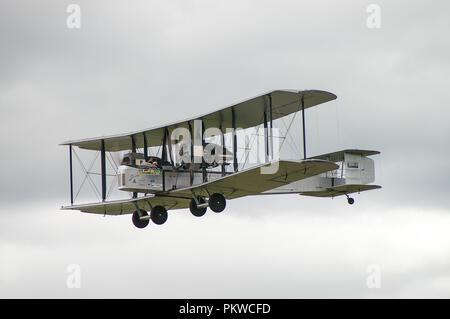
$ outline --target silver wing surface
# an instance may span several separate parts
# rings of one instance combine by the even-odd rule
[[[167,196],[192,198],[194,192],[197,197],[199,195],[207,197],[211,194],[216,193],[221,193],[225,198],[230,199],[251,195],[256,195],[268,190],[299,180],[320,174],[324,172],[339,168],[335,163],[323,160],[313,159],[309,160],[293,160],[289,161],[283,160],[261,165],[232,174],[207,183],[181,189],[170,191]],[[262,170],[267,169],[271,166],[278,165],[277,171],[271,174],[263,174]]]
[[[150,211],[152,207],[160,205],[165,207],[167,210],[185,208],[189,207],[190,199],[177,198],[151,195],[141,197],[122,200],[108,201],[76,205],[68,206],[64,206],[60,209],[67,210],[77,210],[88,213],[92,213],[110,215],[115,215],[130,214],[137,210],[137,208],[147,210],[145,211]]]
[[[243,129],[259,125],[264,123],[264,112],[268,109],[269,99],[272,106],[273,115],[272,119],[274,120],[301,110],[300,101],[303,100],[305,109],[336,99],[336,95],[329,92],[318,90],[306,90],[302,91],[286,90],[276,90],[264,94],[221,109],[217,111],[168,124],[161,126],[139,131],[117,135],[77,140],[67,141],[60,144],[63,145],[71,145],[84,149],[101,151],[102,147],[102,141],[104,141],[105,151],[112,152],[132,149],[132,139],[138,148],[157,146],[161,145],[166,129],[170,132],[176,128],[182,127],[188,129],[193,126],[194,120],[202,120],[205,131],[210,127],[227,129],[233,127],[233,119],[235,119],[234,127]]]

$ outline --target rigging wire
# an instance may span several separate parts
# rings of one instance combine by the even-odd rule
[[[287,128],[286,124],[282,118],[280,118],[286,130],[284,139],[279,147],[281,151],[284,142],[287,142],[288,145],[294,153],[295,154],[301,154],[301,150],[300,150],[298,145],[295,142],[295,141],[292,143],[290,143],[289,138],[293,137],[292,136],[289,132],[298,112],[296,112],[292,118],[290,123],[288,127]]]
[[[99,155],[99,153],[96,153],[96,155],[92,161],[90,165],[88,170],[87,171],[76,151],[73,148],[73,153],[74,153],[81,167],[85,174],[84,180],[81,184],[79,189],[74,199],[75,200],[78,196],[86,180],[87,179],[94,190],[97,196],[97,197],[99,201],[101,197],[100,193],[95,185],[95,184],[90,177],[89,172],[91,170]]]
[[[107,157],[109,164],[110,162],[111,169],[112,167],[114,171],[117,175],[118,170],[118,166],[116,165],[115,161],[112,157],[112,156],[111,152],[108,152],[109,156],[109,158],[107,155],[106,159]]]
[[[108,198],[111,194],[113,190],[113,185],[114,187],[117,181],[118,184],[118,178],[119,178],[117,174],[112,180],[112,182],[110,183],[108,192],[106,198]]]

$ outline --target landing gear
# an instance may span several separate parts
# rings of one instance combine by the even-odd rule
[[[352,205],[353,203],[354,205],[354,199],[350,197],[347,195],[347,198],[348,204]]]
[[[147,219],[141,219],[141,217],[148,216],[148,213],[144,210],[140,209],[140,210],[134,212],[132,216],[132,220],[134,225],[138,228],[144,228],[149,224],[149,220]]]
[[[223,211],[225,209],[226,205],[226,201],[223,195],[218,193],[215,193],[211,195],[209,199],[209,206],[214,212],[219,213]]]
[[[160,225],[164,224],[167,220],[168,216],[167,211],[163,206],[155,206],[151,211],[150,218],[155,224]]]
[[[196,203],[195,199],[191,199],[190,206],[189,205],[190,211],[194,216],[199,217],[203,216],[206,212],[207,211],[207,207],[198,207],[197,203]],[[206,202],[202,197],[198,197],[197,201],[198,201],[199,204],[205,204]]]

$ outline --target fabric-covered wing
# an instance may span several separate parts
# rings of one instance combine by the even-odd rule
[[[300,102],[303,97],[304,109],[336,99],[336,95],[329,92],[318,90],[295,91],[293,90],[276,90],[221,109],[217,111],[169,124],[144,130],[117,135],[63,142],[61,145],[70,145],[85,149],[101,151],[102,145],[104,139],[105,151],[110,152],[128,150],[132,149],[132,138],[137,148],[143,148],[146,141],[147,147],[158,146],[162,144],[163,137],[167,129],[169,134],[176,128],[180,127],[188,129],[190,124],[193,127],[194,120],[203,120],[203,127],[205,130],[212,127],[217,128],[222,128],[225,132],[227,128],[233,128],[233,117],[235,122],[235,128],[240,128],[244,129],[262,124],[264,120],[264,112],[269,112],[269,105],[271,100],[273,120],[277,119],[301,110]]]
[[[226,199],[231,199],[249,195],[255,195],[268,190],[299,180],[320,174],[327,171],[337,169],[339,166],[332,162],[322,160],[310,159],[312,160],[290,161],[283,161],[273,162],[279,164],[278,170],[272,174],[261,174],[261,168],[269,166],[271,164],[265,164],[229,175],[218,179],[211,182],[191,187],[170,191],[168,196],[192,198],[192,191],[197,196],[201,195],[206,197],[210,194],[215,193],[221,193]]]
[[[150,195],[142,197],[123,200],[109,201],[78,205],[67,206],[60,208],[64,210],[79,210],[83,212],[110,215],[120,215],[133,213],[136,209],[136,204],[141,209],[148,211],[151,211],[150,205],[155,206],[160,205],[164,206],[167,210],[185,208],[189,207],[190,199],[167,197]]]
[[[311,157],[311,158],[327,160],[335,162],[339,162],[344,160],[344,153],[345,153],[364,156],[368,156],[380,154],[380,151],[366,150],[351,149],[347,149],[341,151],[330,153],[325,154]]]
[[[365,185],[349,184],[347,185],[342,185],[329,188],[323,191],[311,192],[304,192],[300,193],[301,195],[319,197],[334,197],[359,192],[381,188],[381,186],[377,185]]]
[[[338,168],[336,164],[332,162],[315,159],[310,160],[296,161],[280,161],[272,163],[278,163],[278,170],[272,174],[261,174],[261,168],[269,167],[270,164],[265,164],[220,178],[213,181],[190,187],[175,190],[164,193],[123,200],[109,201],[78,205],[67,206],[60,208],[64,210],[79,210],[83,212],[110,215],[119,215],[133,213],[136,209],[136,205],[141,209],[148,211],[153,207],[159,205],[163,206],[168,210],[185,208],[189,207],[190,202],[193,197],[193,191],[197,197],[199,195],[207,197],[211,194],[216,193],[222,193],[227,199],[231,199],[251,195],[255,195],[291,182],[309,177]]]

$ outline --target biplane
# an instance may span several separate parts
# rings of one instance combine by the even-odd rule
[[[372,184],[375,180],[374,160],[369,157],[380,153],[371,150],[347,149],[308,158],[306,151],[306,129],[305,110],[336,99],[336,95],[322,90],[275,90],[207,114],[165,125],[139,131],[118,135],[68,141],[60,144],[69,147],[70,187],[70,205],[60,208],[64,210],[78,210],[82,212],[106,215],[116,215],[131,214],[133,224],[140,229],[146,227],[150,221],[157,225],[164,224],[168,217],[168,211],[188,208],[195,217],[202,217],[209,207],[215,213],[225,211],[227,200],[253,195],[299,194],[305,196],[328,197],[346,196],[349,204],[353,204],[354,200],[349,194],[381,188],[381,186]],[[74,204],[74,190],[73,155],[76,149],[100,152],[100,188],[98,201],[86,204]],[[297,135],[302,152],[285,159],[279,153],[280,146],[293,122],[297,122],[302,131]],[[107,154],[120,154],[120,160],[112,175],[117,184],[117,190],[129,195],[123,199],[109,199],[106,165],[111,158]],[[277,134],[276,122],[291,116],[291,123],[284,134]],[[258,140],[258,151],[249,142],[249,137],[237,138],[244,132],[257,127],[252,133]],[[248,153],[258,152],[257,160],[249,166],[244,165],[248,160]],[[295,121],[297,113],[301,120]],[[247,156],[241,154],[244,148]]]

